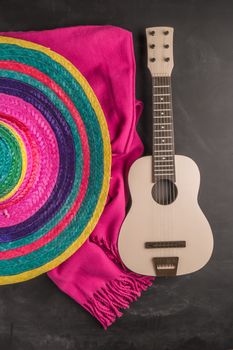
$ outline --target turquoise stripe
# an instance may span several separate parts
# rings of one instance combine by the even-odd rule
[[[0,160],[0,183],[4,182],[4,181],[8,174],[12,165],[12,161],[11,157],[7,156],[10,154],[10,150],[9,146],[2,137],[0,134],[0,158],[5,159],[7,160],[4,162]]]

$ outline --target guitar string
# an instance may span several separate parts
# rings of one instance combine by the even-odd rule
[[[162,236],[164,241],[164,236],[166,236],[168,220],[166,220],[166,214],[165,216],[166,207],[167,193],[166,176],[168,176],[163,174],[168,172],[163,170],[162,173],[163,181],[162,179],[163,193],[163,221]],[[165,134],[161,140],[163,151],[162,155],[164,155],[166,153],[167,147],[167,140],[165,137],[166,133],[162,133]],[[165,92],[166,80],[163,71],[163,75],[161,80],[162,88],[162,93],[164,97]],[[166,111],[163,111],[163,116],[164,116],[162,124],[164,124],[166,119]],[[162,110],[166,109],[164,106],[164,105],[163,103],[161,108]],[[162,257],[165,250],[161,249]]]
[[[165,178],[164,171],[162,171],[160,170],[161,175],[161,179],[162,197],[162,220],[161,237],[160,241],[164,240],[163,239],[165,229],[166,222],[165,215],[166,193]],[[164,73],[163,71],[161,78],[160,79],[160,86],[162,86],[161,91],[161,92],[164,96]],[[160,149],[162,149],[163,152],[161,152],[162,156],[164,153],[164,145],[165,147],[166,148],[165,140],[166,140],[164,137],[164,144],[163,143],[162,141],[163,139],[159,139]],[[164,110],[162,102],[160,100],[160,110]],[[162,125],[165,121],[165,113],[164,112],[162,120]],[[161,256],[163,256],[163,249],[161,249]]]
[[[172,190],[172,195],[174,200],[176,196],[175,177],[175,155],[174,136],[174,120],[173,115],[172,96],[172,82],[171,77],[169,77],[170,85],[169,83],[170,88],[169,86],[170,92],[169,90],[170,95],[171,113],[172,118],[171,121],[171,126],[172,142],[172,146],[173,150],[172,155],[173,173]],[[174,205],[172,205],[172,226],[174,222]],[[177,250],[177,248],[175,248],[174,247],[172,256],[176,256]]]
[[[160,239],[163,223],[163,213],[161,201],[162,201],[162,187],[160,179],[160,177],[158,174],[159,172],[157,171],[158,169],[156,165],[156,159],[159,159],[160,157],[161,152],[156,152],[161,150],[160,149],[158,142],[159,139],[156,137],[156,133],[155,131],[154,137],[154,141],[155,152],[157,153],[154,158],[154,176],[157,188],[158,201],[159,215],[159,229],[158,240],[162,240]],[[155,114],[155,130],[156,130],[161,120],[160,104],[158,104],[154,103],[153,110],[154,108]],[[155,85],[157,88],[155,92],[155,95],[159,93],[161,89],[160,79],[159,74],[155,79]],[[154,102],[157,102],[156,101],[156,96],[154,96]],[[159,155],[158,157],[156,156]]]
[[[161,233],[161,237],[160,241],[162,241],[163,234],[164,228],[166,222],[164,213],[165,205],[165,193],[166,189],[164,187],[164,174],[163,176],[164,171],[159,170],[162,175],[160,176],[161,178],[162,197],[162,222]],[[160,86],[162,86],[161,91],[162,94],[164,94],[164,89],[163,85],[164,83],[163,72],[162,75],[160,79]],[[163,151],[159,154],[164,154],[164,147],[162,140],[161,138],[159,139],[160,149],[162,149]],[[161,102],[160,106],[160,110],[163,110],[163,105]],[[165,112],[163,115],[162,124],[163,124],[165,119],[164,118]],[[163,249],[161,249],[161,254],[163,257]],[[160,126],[161,124],[161,119],[160,121]],[[165,139],[164,139],[164,143],[165,143]],[[160,113],[161,115],[161,112]],[[161,159],[161,156],[160,157]]]
[[[161,182],[162,177],[159,172],[159,167],[157,167],[156,159],[160,159],[161,155],[161,147],[159,143],[159,139],[156,135],[157,133],[155,132],[154,143],[155,151],[158,151],[154,158],[154,168],[155,180],[158,192],[158,197],[159,219],[159,228],[158,241],[161,241],[163,222],[163,195],[162,180]],[[158,104],[154,103],[155,117],[155,131],[160,124],[162,116],[161,113],[161,105],[159,102]],[[158,93],[162,92],[161,87],[162,86],[161,82],[161,78],[158,73],[158,75],[155,79],[155,83],[157,88],[155,92],[155,95],[160,94]],[[156,253],[160,256],[161,252],[160,250]],[[154,102],[156,102],[156,97],[158,96],[154,96]]]
[[[167,187],[167,179],[166,181],[167,173],[166,168],[162,167],[163,170],[161,172],[162,176],[163,196],[163,220],[162,231],[164,232],[161,232],[162,236],[162,240],[165,240],[165,237],[167,233],[168,225],[168,218],[165,218],[165,214],[167,202],[167,196],[168,192]],[[162,159],[167,152],[167,146],[168,140],[166,137],[166,132],[162,130],[161,134],[162,134],[160,141],[163,152],[161,152],[162,154]],[[166,89],[165,87],[166,85],[166,80],[165,75],[163,70],[162,80],[161,78],[161,83],[162,89],[161,87],[162,96],[164,97]],[[161,100],[161,108],[163,115],[162,124],[166,123],[167,115],[166,117],[167,112],[164,103],[163,104]],[[164,249],[161,249],[161,253],[163,257],[164,254]],[[161,163],[163,163],[162,160]]]
[[[171,127],[172,145],[172,156],[173,172],[172,191],[172,198],[174,199],[176,194],[175,189],[175,165],[174,146],[174,122],[173,117],[172,98],[172,84],[171,77],[169,77],[169,91],[170,97],[171,121]],[[172,212],[171,210],[172,218],[172,226],[173,228],[174,216],[174,207],[172,204]],[[176,249],[175,247],[172,251],[172,256],[175,256]]]
[[[169,82],[169,88],[170,106],[170,116],[171,114],[170,122],[170,126],[171,130],[170,133],[172,137],[172,146],[171,144],[172,152],[172,165],[173,165],[172,169],[173,173],[171,187],[172,185],[172,198],[173,200],[175,195],[174,186],[175,175],[174,156],[174,144],[173,125],[173,117],[172,98],[172,87],[171,76],[168,78]],[[172,223],[171,225],[173,230],[174,207],[172,203],[171,214],[171,219]],[[172,256],[176,255],[174,253],[175,249],[172,249],[171,254],[172,252],[171,256]]]
[[[165,205],[166,214],[167,219],[165,224],[164,225],[165,229],[163,230],[165,231],[164,238],[165,242],[168,238],[169,240],[169,230],[170,226],[169,217],[169,212],[167,209],[168,202],[169,188],[169,180],[169,175],[170,171],[168,171],[168,166],[166,166],[165,169],[166,169],[165,172],[166,173],[164,183],[166,195],[165,193],[166,202]],[[169,152],[168,153],[169,145],[168,133],[165,128],[164,137],[165,150],[164,154],[167,155]],[[165,100],[165,94],[167,90],[167,79],[165,74],[164,72],[163,85],[164,86],[163,90],[164,102]],[[165,111],[164,115],[166,116],[165,120],[167,120],[167,114],[169,114],[169,112],[170,111]],[[167,110],[167,104],[163,104],[165,110],[166,109]]]
[[[167,175],[168,180],[169,181],[166,181],[167,194],[166,211],[168,217],[167,218],[167,224],[166,235],[167,239],[164,239],[170,241],[171,228],[170,211],[169,209],[168,211],[167,205],[169,205],[169,200],[171,196],[171,188],[170,183],[171,185],[170,179],[170,175]],[[171,132],[167,130],[170,129],[170,121],[168,125],[168,126],[165,127],[165,134],[167,138],[166,139],[166,143],[165,162],[166,166],[165,166],[167,174],[170,174],[170,167],[167,165],[169,164],[168,160],[170,152],[169,150],[170,146],[170,141],[171,141],[169,137]],[[169,90],[168,85],[168,79],[165,73],[164,84],[164,86],[166,86],[164,89],[164,101],[166,102],[166,106],[165,109],[170,109],[169,96],[165,98],[165,94],[167,94]],[[170,111],[164,114],[166,114],[170,115]],[[169,120],[171,119],[167,118],[165,119],[171,121]]]
[[[170,227],[171,235],[171,239],[172,241],[173,229],[173,206],[172,201],[174,196],[173,189],[173,173],[174,171],[172,157],[173,142],[172,133],[172,112],[171,95],[171,84],[169,75],[167,79],[168,81],[168,97],[170,113],[169,113],[171,117],[170,116],[169,132],[170,140],[172,145],[170,146],[171,150],[169,156],[169,163],[171,163],[171,174],[172,172],[171,178],[169,184],[170,189],[171,193],[170,198],[170,205],[172,206],[170,210],[171,212],[171,224],[170,222],[171,229]]]
[[[169,77],[167,77],[168,85],[169,103],[169,107],[170,111],[169,112],[170,118],[170,122],[169,129],[171,130],[172,126],[172,109],[170,97],[170,81]],[[169,240],[172,241],[172,219],[173,213],[172,215],[173,209],[173,205],[170,209],[171,214],[170,215],[170,222],[171,227],[170,232],[171,230],[171,236]],[[171,192],[172,190],[172,185],[173,175],[171,175],[171,179],[170,180],[169,185],[171,188]],[[170,157],[171,159],[172,149],[172,139],[170,139],[171,143],[170,148]],[[171,197],[173,197],[173,193],[172,192]],[[172,174],[173,172],[173,166],[172,168]],[[171,131],[170,132],[169,131],[171,137]],[[172,251],[171,252],[172,254]]]
[[[165,213],[166,209],[167,185],[166,187],[166,175],[163,174],[166,173],[163,169],[161,172],[162,176],[162,182],[161,180],[162,190],[162,201],[163,201],[162,205],[163,217],[163,221],[161,233],[162,238],[161,241],[164,239],[164,232],[166,232],[167,227],[166,229],[167,222]],[[162,153],[161,151],[162,157],[166,151],[167,145],[166,146],[167,140],[163,134],[163,138],[158,139],[162,149],[163,151]],[[161,91],[163,96],[164,96],[165,90],[165,84],[164,71],[161,78],[161,84],[162,88]],[[161,102],[160,108],[163,112],[163,115],[162,124],[164,124],[166,119],[166,112],[162,110],[165,110],[164,105],[161,100],[160,102]],[[164,251],[162,248],[161,250],[161,254],[162,256],[164,255]]]
[[[170,145],[171,142],[172,144],[171,135],[171,105],[169,96],[170,90],[169,78],[170,77],[166,76],[166,87],[167,85],[166,91],[168,95],[167,99],[168,103],[168,110],[169,108],[168,115],[170,116],[168,120],[169,120],[169,124],[167,129],[169,129],[170,130],[166,132],[166,135],[169,136],[169,143],[167,154],[168,154],[167,159],[170,158],[168,159],[170,160],[165,163],[169,164],[169,168],[167,165],[167,169],[169,169],[168,174],[172,173],[173,170],[171,166],[170,165],[171,151],[172,145]],[[168,235],[168,241],[171,241],[172,239],[172,212],[171,214],[172,208],[169,208],[168,213],[169,217],[168,218],[169,222]],[[168,183],[169,191],[169,195],[168,202],[171,201],[172,197],[172,184],[171,186],[172,175],[170,175],[168,176],[169,180]],[[172,203],[168,204],[171,205],[171,204]]]
[[[168,149],[172,148],[170,144],[166,153],[167,154],[166,159],[167,169],[169,174],[172,172],[172,168],[170,165],[170,157],[171,151]],[[172,191],[171,185],[171,181],[172,175],[170,175],[167,177],[169,178],[168,185],[169,190],[168,201],[167,205],[171,205]],[[170,132],[171,126],[171,118],[169,118],[169,123],[167,128],[166,129],[166,134],[169,138],[168,140],[169,145],[171,142],[171,130]],[[171,215],[169,215],[169,219],[168,236],[168,241],[172,240],[170,238],[170,237],[172,234],[172,232]],[[169,96],[169,87],[166,88],[166,93],[168,94],[167,98],[166,98],[169,111],[168,113],[170,116],[171,108]],[[166,86],[169,86],[169,80],[167,75],[166,78]],[[168,213],[170,214],[171,209],[172,208],[169,208]]]
[[[171,90],[171,78],[169,75],[167,79],[168,81],[168,95],[170,114],[170,120],[169,131],[171,143],[171,147],[170,156],[172,166],[171,168],[172,170],[171,181],[169,184],[169,185],[171,188],[171,199],[169,200],[173,201],[174,197],[174,189],[173,185],[174,177],[174,171],[173,152],[173,141],[174,143],[173,135],[173,131],[172,133],[173,127],[173,111],[172,107]],[[173,202],[171,202],[171,221],[170,219],[171,223],[171,239],[170,239],[172,242],[173,230]],[[173,251],[171,248],[171,256],[173,256]]]

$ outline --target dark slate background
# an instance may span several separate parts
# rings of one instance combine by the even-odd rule
[[[97,1],[59,0],[22,1],[12,0],[0,0],[0,30],[36,30],[83,24],[113,24],[130,30],[134,33],[135,49],[137,61],[137,97],[143,100],[145,107],[139,126],[139,131],[145,145],[145,154],[151,153],[151,100],[150,77],[146,69],[146,49],[144,31],[145,26],[166,25],[175,27],[175,67],[173,77],[176,153],[192,157],[198,163],[202,175],[199,201],[212,226],[215,242],[214,252],[210,263],[199,272],[188,276],[172,279],[158,279],[152,288],[147,292],[125,312],[124,316],[105,332],[97,321],[72,300],[60,291],[45,275],[28,282],[16,285],[0,287],[0,350],[92,350],[103,350],[108,349],[119,350],[233,350],[233,163],[233,1],[215,0],[101,0]]]

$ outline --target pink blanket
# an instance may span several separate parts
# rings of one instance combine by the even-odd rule
[[[82,26],[38,32],[12,33],[2,33],[0,34],[24,39],[44,45],[61,54],[71,61],[87,79],[96,94],[105,113],[110,133],[113,157],[112,162],[112,171],[109,195],[105,209],[95,229],[89,239],[71,258],[55,269],[49,272],[49,276],[59,288],[74,299],[100,321],[105,329],[118,317],[122,314],[120,310],[129,307],[130,303],[138,298],[143,290],[147,289],[151,284],[153,279],[148,277],[138,275],[127,270],[122,264],[117,251],[117,241],[120,228],[125,215],[125,208],[128,197],[128,193],[125,179],[131,164],[143,153],[143,146],[136,132],[136,124],[142,109],[142,104],[135,100],[135,65],[132,36],[130,32],[116,27],[108,26]]]

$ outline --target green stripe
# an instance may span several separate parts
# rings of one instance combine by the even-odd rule
[[[18,142],[14,135],[9,129],[2,125],[0,125],[0,139],[3,147],[4,142],[5,144],[5,152],[1,152],[1,148],[0,151],[0,198],[1,198],[8,194],[17,184],[20,178],[22,171],[22,156],[19,143]]]

